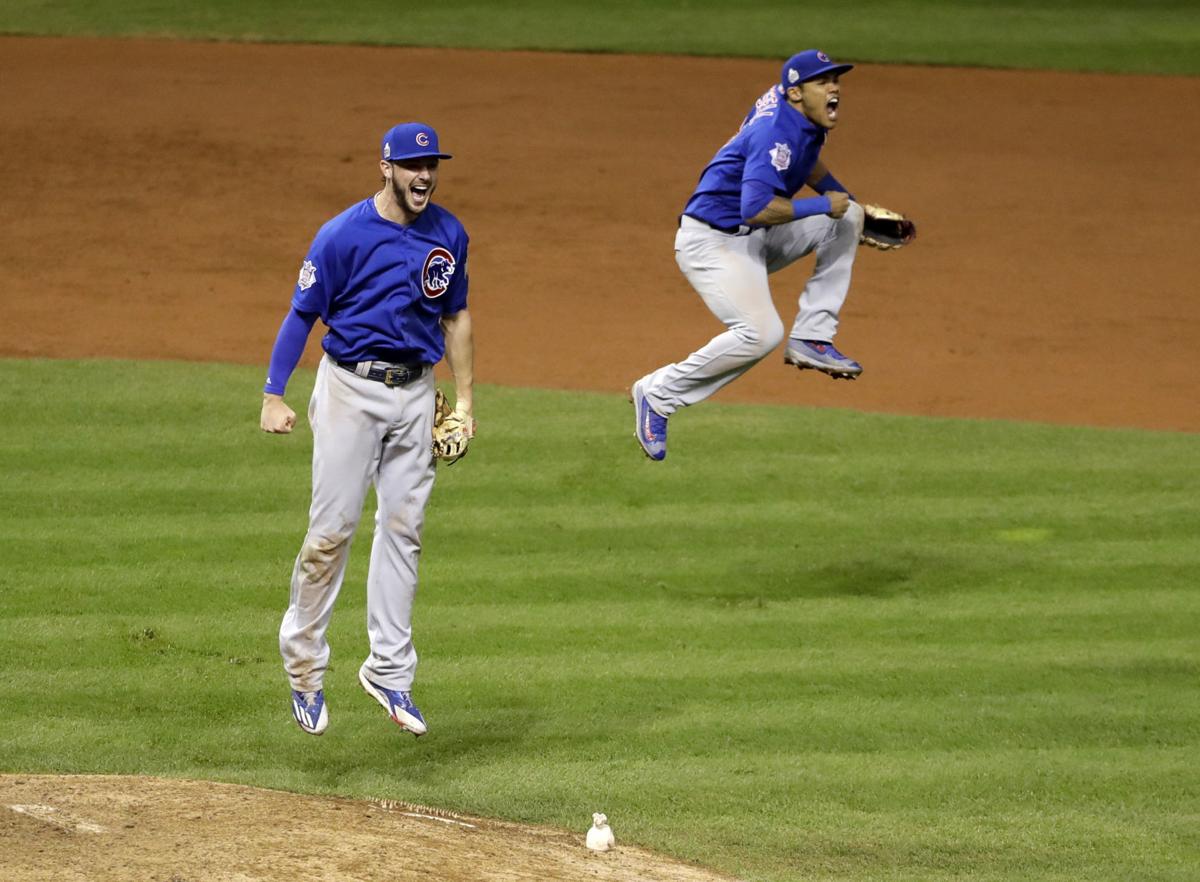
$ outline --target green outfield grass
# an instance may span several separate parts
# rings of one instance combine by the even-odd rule
[[[269,437],[256,430],[261,369],[215,365],[0,360],[0,736],[0,770],[179,775],[319,793],[398,799],[584,831],[594,810],[607,811],[619,837],[756,880],[1195,880],[1200,858],[1200,542],[1200,436],[916,418],[710,402],[673,420],[671,458],[659,465],[644,460],[631,439],[629,405],[613,396],[484,387],[478,394],[482,433],[467,460],[441,472],[429,516],[415,628],[423,662],[415,693],[432,729],[420,742],[399,733],[356,685],[355,670],[366,650],[363,580],[370,535],[360,535],[332,629],[333,667],[326,682],[333,723],[319,740],[294,726],[275,641],[291,564],[306,526],[311,434]],[[312,376],[301,371],[289,397],[301,411]]]
[[[816,44],[838,57],[865,61],[1200,75],[1200,5],[1192,0],[1055,0],[869,0],[816,7],[793,0],[738,2],[720,0],[598,0],[594,2],[445,0],[428,6],[388,5],[372,0],[256,0],[211,0],[202,4],[147,0],[64,1],[10,0],[0,5],[0,32],[20,34],[139,35],[218,39],[332,42],[458,47],[781,57]]]

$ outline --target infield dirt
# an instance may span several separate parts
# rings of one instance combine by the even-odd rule
[[[677,216],[701,169],[779,70],[773,61],[170,42],[0,38],[0,194],[0,253],[9,330],[0,341],[0,356],[168,358],[265,364],[305,251],[320,223],[376,190],[378,138],[395,121],[417,118],[436,126],[449,153],[437,199],[462,217],[472,237],[470,266],[480,382],[619,392],[659,364],[681,359],[721,329],[675,267],[672,250]],[[858,198],[906,211],[919,223],[919,241],[900,253],[861,252],[837,343],[867,368],[854,384],[794,372],[774,355],[720,394],[722,399],[895,412],[1198,431],[1200,316],[1193,255],[1180,241],[1181,222],[1200,201],[1193,151],[1200,135],[1200,79],[860,65],[844,77],[841,120],[822,156]],[[773,277],[777,307],[789,324],[812,258]],[[306,363],[320,353],[314,333]]]
[[[321,222],[376,189],[378,137],[395,121],[418,118],[436,126],[449,153],[437,199],[463,218],[472,238],[470,267],[479,382],[620,392],[654,366],[684,357],[720,329],[673,264],[675,219],[700,170],[778,71],[771,61],[136,41],[0,38],[0,253],[8,331],[0,340],[0,357],[147,358],[265,363],[306,247]],[[1196,397],[1200,320],[1194,257],[1178,234],[1200,197],[1193,153],[1200,129],[1200,80],[862,65],[845,77],[841,121],[822,157],[859,198],[906,211],[919,222],[919,240],[901,253],[862,252],[837,343],[867,367],[852,385],[796,373],[773,356],[720,394],[722,399],[893,412],[1199,431]],[[377,804],[285,795],[224,785],[135,779],[2,777],[5,879],[270,880],[292,878],[300,856],[285,851],[287,841],[317,841],[340,856],[325,876],[306,862],[307,879],[384,879],[364,856],[400,842],[445,865],[420,879],[721,879],[629,848],[599,859],[566,834],[480,821],[472,828],[412,817]],[[789,323],[811,260],[773,277],[777,307]],[[257,421],[258,389],[249,389],[247,425]],[[16,804],[58,808],[40,815],[9,811]],[[485,398],[477,403],[482,424],[493,419]],[[412,879],[393,865],[386,879]],[[314,334],[305,363],[320,354]]]

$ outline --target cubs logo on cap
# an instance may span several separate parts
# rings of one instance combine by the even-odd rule
[[[829,73],[841,74],[852,69],[854,65],[837,63],[831,60],[827,54],[817,49],[809,49],[793,56],[783,65],[781,82],[784,89]]]
[[[383,136],[381,148],[382,159],[393,161],[429,157],[448,159],[453,157],[440,151],[437,132],[430,126],[419,122],[410,122],[394,126]]]

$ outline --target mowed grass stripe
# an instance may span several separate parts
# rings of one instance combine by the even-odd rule
[[[465,462],[442,470],[428,516],[416,626],[422,665],[416,694],[433,730],[419,742],[399,736],[355,684],[355,670],[365,650],[364,589],[371,511],[364,517],[330,635],[335,655],[326,683],[333,723],[322,739],[305,738],[291,722],[275,639],[292,562],[306,525],[311,438],[306,427],[284,439],[256,431],[260,369],[217,365],[0,361],[0,646],[1,769],[20,771],[111,772],[208,778],[305,791],[400,799],[582,830],[596,809],[610,813],[619,836],[755,880],[1193,879],[1196,862],[1200,713],[1198,436],[709,404],[673,420],[671,457],[662,465],[644,461],[630,437],[628,404],[614,396],[482,387],[480,439]],[[313,377],[301,371],[288,398],[301,412]]]
[[[409,15],[382,15],[372,0],[345,0],[335,5],[279,0],[210,0],[204,4],[147,3],[142,0],[46,3],[42,0],[7,0],[0,12],[0,33],[56,35],[147,36],[252,41],[353,43],[383,45],[649,53],[785,58],[805,47],[819,46],[836,57],[859,61],[1180,74],[1200,74],[1200,10],[1189,0],[1143,0],[1135,4],[1095,0],[994,0],[986,3],[957,0],[860,0],[852,5],[823,7],[819,15],[808,15],[789,0],[760,0],[754,4],[709,0],[638,0],[592,0],[586,3],[563,3],[558,0],[446,0],[421,10],[418,20]]]

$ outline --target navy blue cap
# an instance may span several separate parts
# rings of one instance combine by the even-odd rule
[[[854,65],[834,63],[824,52],[816,49],[808,49],[793,56],[782,66],[781,83],[784,89],[798,85],[803,82],[830,73],[840,74],[852,69]]]
[[[384,160],[395,161],[425,157],[435,157],[441,159],[450,159],[451,155],[440,152],[437,132],[430,126],[417,122],[397,124],[384,135],[381,146],[381,155]]]

